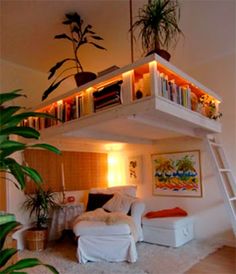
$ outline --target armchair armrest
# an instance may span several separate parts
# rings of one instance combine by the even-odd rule
[[[137,199],[132,203],[131,208],[131,217],[133,217],[135,223],[138,231],[138,241],[143,241],[143,237],[142,226],[141,227],[142,221],[142,215],[145,209],[145,205],[143,201],[141,199]]]

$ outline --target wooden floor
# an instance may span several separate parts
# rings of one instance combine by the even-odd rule
[[[187,274],[236,274],[236,248],[232,247],[224,246],[218,250],[214,253],[205,258],[197,264],[193,266],[190,270],[184,273]]]

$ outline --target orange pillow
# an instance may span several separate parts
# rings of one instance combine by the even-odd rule
[[[156,211],[151,211],[147,213],[146,213],[145,217],[150,218],[156,218],[169,217],[186,216],[188,215],[186,211],[178,207],[176,207],[171,209],[167,209]]]

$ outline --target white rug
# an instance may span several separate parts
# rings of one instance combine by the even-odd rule
[[[203,258],[217,250],[222,245],[209,241],[200,242],[195,240],[179,248],[174,248],[142,243],[137,244],[138,258],[137,262],[132,264],[124,262],[120,263],[90,262],[86,264],[78,264],[75,254],[76,254],[76,245],[71,243],[71,242],[52,245],[42,252],[32,252],[25,250],[19,253],[21,258],[28,257],[37,257],[43,262],[52,265],[57,268],[60,274],[182,274]],[[51,273],[45,268],[40,266],[28,270],[28,273],[37,274],[45,273],[46,274]]]

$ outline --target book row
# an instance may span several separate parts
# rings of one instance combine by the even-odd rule
[[[118,81],[93,92],[83,92],[82,94],[69,99],[61,100],[57,102],[50,105],[44,112],[56,118],[57,119],[47,118],[31,117],[23,121],[22,126],[27,126],[35,128],[37,130],[39,130],[53,126],[69,121],[80,118],[82,116],[101,110],[120,104],[121,104],[121,89],[122,81]]]

